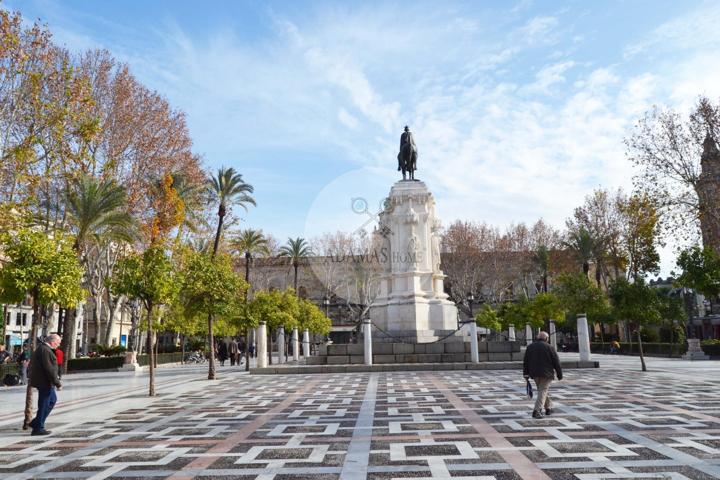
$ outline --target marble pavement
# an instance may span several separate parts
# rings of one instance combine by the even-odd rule
[[[127,479],[139,478],[292,480],[303,479],[524,479],[529,480],[720,479],[720,363],[648,359],[649,373],[640,372],[638,358],[601,356],[602,369],[568,370],[565,380],[552,385],[557,413],[540,421],[532,419],[520,371],[397,372],[332,375],[249,376],[228,366],[220,370],[221,381],[204,381],[202,367],[160,369],[157,399],[144,398],[144,376],[129,377],[124,374],[75,375],[67,377],[67,397],[60,391],[60,404],[47,423],[54,433],[48,437],[32,437],[17,429],[20,416],[19,391],[0,390],[0,479],[50,478]]]

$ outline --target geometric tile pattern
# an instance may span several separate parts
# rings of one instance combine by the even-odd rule
[[[720,479],[720,374],[695,377],[687,372],[639,372],[604,368],[566,371],[564,380],[550,387],[557,414],[540,420],[530,418],[531,403],[526,399],[521,375],[514,371],[404,372],[271,376],[228,375],[205,389],[177,395],[165,393],[146,408],[129,409],[100,422],[69,424],[47,423],[54,433],[51,437],[16,436],[0,446],[0,479],[48,478],[53,479],[225,478],[254,480],[465,479],[589,480],[654,479],[695,480]]]

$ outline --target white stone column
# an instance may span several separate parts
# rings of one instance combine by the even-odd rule
[[[299,335],[298,328],[294,327],[292,331],[292,335],[293,355],[293,359],[295,362],[299,361]]]
[[[555,322],[551,320],[550,322],[549,320],[549,329],[550,343],[555,350],[557,351],[557,342],[556,327]]]
[[[479,363],[479,353],[477,333],[477,325],[475,321],[471,321],[469,330],[470,334],[471,358],[471,363]]]
[[[303,355],[306,359],[310,357],[310,339],[309,330],[305,329],[303,333]]]
[[[590,361],[591,357],[589,332],[586,314],[582,313],[577,315],[578,346],[580,359],[582,361]]]
[[[257,346],[257,353],[256,364],[258,368],[263,368],[267,367],[268,363],[267,350],[267,339],[266,324],[265,322],[261,322],[258,327],[256,332]]]
[[[370,319],[365,319],[363,323],[364,328],[363,332],[364,342],[364,365],[373,365],[372,348],[372,338],[371,333],[372,325]]]
[[[280,326],[278,330],[277,339],[278,361],[277,363],[280,364],[285,363],[285,334],[284,327]]]
[[[514,325],[510,325],[509,327],[508,325],[508,341],[516,341],[516,336],[515,327]]]
[[[530,345],[533,341],[533,332],[532,328],[529,323],[526,323],[525,329],[525,333],[526,345]]]

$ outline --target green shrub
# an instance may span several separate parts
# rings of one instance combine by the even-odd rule
[[[182,353],[162,353],[157,356],[157,364],[178,363],[182,362]],[[137,355],[137,361],[140,366],[147,366],[149,361],[149,355]]]
[[[98,344],[95,349],[98,354],[105,356],[114,356],[123,355],[126,351],[126,347],[119,345],[112,345],[108,346],[106,345]]]
[[[109,357],[83,358],[68,360],[68,372],[78,371],[101,370],[108,370],[120,368],[124,362],[124,358],[119,356],[113,356]]]
[[[660,336],[657,330],[651,329],[643,329],[641,333],[641,337],[643,342],[652,343],[659,343],[660,339]]]

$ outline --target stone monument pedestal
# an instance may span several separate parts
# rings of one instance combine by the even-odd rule
[[[140,366],[137,362],[137,356],[136,352],[128,351],[125,355],[123,366],[117,370],[124,371],[136,371],[140,372],[143,371],[143,367]]]
[[[401,180],[393,185],[380,218],[379,227],[376,232],[380,244],[378,258],[382,266],[379,294],[370,310],[370,317],[374,325],[386,334],[374,335],[374,342],[399,340],[407,342],[425,343],[431,342],[450,334],[457,329],[457,308],[444,291],[444,275],[440,268],[440,223],[435,216],[435,200],[424,182],[413,180]]]
[[[688,345],[688,349],[686,353],[682,358],[685,360],[709,360],[709,356],[705,354],[700,345],[700,340],[692,338],[693,339],[687,339]]]

